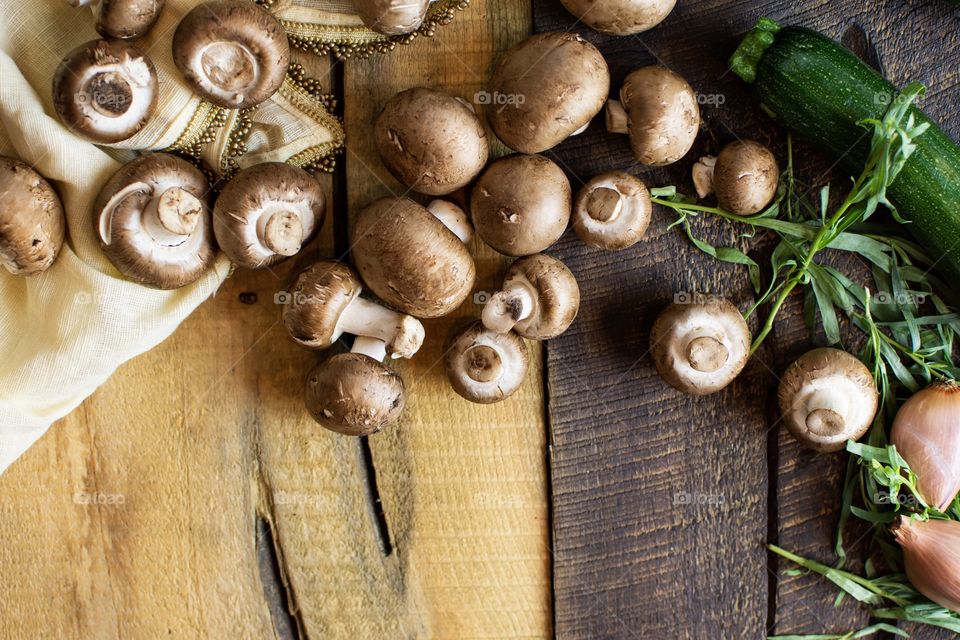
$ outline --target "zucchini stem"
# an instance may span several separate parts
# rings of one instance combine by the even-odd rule
[[[773,44],[776,34],[781,28],[777,22],[768,18],[760,18],[754,27],[745,37],[729,61],[730,69],[748,84],[752,84],[756,80],[757,68],[766,50]]]

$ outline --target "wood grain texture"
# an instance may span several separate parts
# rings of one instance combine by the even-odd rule
[[[658,211],[648,240],[623,254],[599,254],[566,237],[556,251],[576,271],[585,294],[583,312],[571,333],[551,343],[548,358],[553,454],[556,615],[557,635],[562,638],[703,637],[757,637],[769,633],[844,633],[869,623],[865,611],[849,602],[834,610],[835,589],[818,577],[782,577],[786,565],[763,555],[764,539],[830,562],[845,460],[843,455],[815,457],[798,446],[778,424],[775,395],[778,373],[811,342],[797,309],[788,310],[746,377],[722,394],[706,399],[684,398],[661,385],[646,354],[647,332],[656,313],[676,291],[701,290],[726,294],[741,304],[751,295],[743,271],[720,266],[701,255],[675,232],[665,235],[666,212]],[[704,131],[688,158],[665,171],[634,166],[626,142],[603,132],[599,117],[585,135],[560,145],[553,153],[577,183],[609,167],[628,168],[652,185],[673,184],[692,193],[689,174],[692,161],[736,138],[754,137],[782,152],[785,135],[761,114],[738,79],[726,72],[726,61],[742,34],[762,15],[815,28],[838,38],[850,24],[861,23],[878,47],[878,59],[895,82],[921,79],[934,87],[924,104],[935,118],[950,115],[949,100],[936,104],[958,84],[954,47],[941,48],[941,33],[954,40],[957,11],[946,3],[890,2],[879,12],[875,3],[773,2],[682,3],[657,30],[635,37],[607,38],[576,24],[554,1],[535,1],[536,30],[576,30],[599,46],[610,64],[615,87],[632,68],[660,62],[685,76],[703,98]],[[812,181],[827,178],[841,185],[843,178],[829,172],[830,162],[798,144],[801,174]],[[734,230],[720,222],[701,220],[695,226],[707,240],[735,245]],[[671,490],[718,503],[695,509],[671,501]],[[761,264],[769,248],[760,243],[752,249]],[[591,413],[577,408],[589,397]]]
[[[516,395],[499,405],[476,406],[454,395],[446,380],[442,360],[446,336],[466,319],[479,317],[480,306],[470,299],[450,318],[425,322],[428,339],[415,359],[398,365],[408,388],[408,405],[401,425],[369,439],[383,506],[394,549],[387,561],[394,563],[403,605],[420,623],[418,638],[546,638],[552,635],[546,434],[540,348],[531,342],[533,362],[525,384]],[[531,25],[530,4],[524,0],[473,0],[468,10],[432,38],[398,49],[390,57],[345,63],[348,201],[352,217],[371,200],[384,195],[408,193],[384,169],[373,146],[372,126],[381,108],[396,92],[418,85],[439,88],[473,102],[474,94],[483,87],[498,53],[529,35]],[[470,247],[478,265],[477,291],[495,291],[508,261],[476,241]]]

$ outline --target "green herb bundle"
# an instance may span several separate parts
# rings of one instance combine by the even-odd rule
[[[794,172],[792,144],[788,138],[786,165],[776,200],[765,211],[752,216],[739,216],[719,208],[699,205],[672,187],[652,189],[653,202],[668,208],[677,216],[672,226],[681,228],[696,248],[723,262],[745,265],[758,296],[745,317],[766,312],[752,346],[754,353],[771,332],[778,314],[793,291],[803,291],[805,320],[813,332],[818,321],[829,344],[841,345],[841,315],[864,334],[859,357],[872,370],[880,395],[881,408],[864,443],[848,443],[850,455],[835,546],[838,565],[831,568],[771,545],[771,550],[808,571],[817,572],[841,588],[838,604],[845,593],[869,606],[874,619],[915,621],[960,632],[960,616],[929,601],[913,589],[902,572],[902,558],[887,526],[903,513],[922,518],[960,518],[960,502],[956,501],[944,514],[924,503],[916,490],[916,477],[888,440],[888,427],[904,399],[933,381],[958,379],[960,372],[954,360],[955,345],[960,341],[960,314],[953,312],[938,292],[948,290],[931,272],[936,261],[911,239],[886,193],[915,149],[915,140],[927,130],[927,124],[917,124],[907,112],[924,87],[912,83],[894,99],[882,120],[863,121],[866,132],[872,132],[871,150],[863,170],[840,205],[831,209],[830,186],[821,188],[814,203],[800,190]],[[704,215],[719,217],[745,227],[746,238],[772,232],[776,239],[766,280],[758,262],[736,247],[716,247],[695,235],[693,221]],[[890,573],[881,576],[868,560],[865,578],[843,570],[846,558],[843,535],[851,515],[874,525],[874,539]],[[869,265],[871,283],[864,285],[819,258],[826,249],[853,253]],[[779,638],[860,638],[884,631],[906,636],[903,631],[883,622],[841,635],[783,636]],[[881,205],[890,211],[896,223],[883,225],[869,222]]]

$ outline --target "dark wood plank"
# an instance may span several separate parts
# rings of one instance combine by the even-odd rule
[[[769,633],[847,632],[870,623],[864,610],[849,601],[834,609],[835,588],[816,577],[782,577],[785,565],[765,555],[762,543],[769,540],[832,563],[832,541],[846,456],[815,456],[799,448],[778,424],[775,405],[776,373],[811,344],[797,305],[785,313],[769,343],[738,383],[716,397],[689,399],[662,385],[646,353],[649,326],[676,291],[698,290],[725,294],[743,305],[753,294],[741,270],[719,266],[693,250],[676,232],[666,232],[667,214],[660,210],[647,240],[625,253],[607,254],[585,248],[569,235],[554,250],[577,273],[584,296],[581,316],[568,334],[550,343],[547,363],[553,439],[553,468],[556,619],[558,638],[705,637],[761,637]],[[925,48],[957,37],[957,11],[947,3],[890,2],[882,12],[866,0],[842,4],[817,1],[682,3],[660,28],[635,38],[607,38],[578,25],[552,0],[534,1],[537,31],[575,29],[599,46],[610,63],[615,88],[632,68],[659,62],[680,72],[701,94],[724,97],[721,105],[703,105],[704,133],[687,159],[663,171],[635,166],[625,140],[605,133],[599,118],[582,138],[562,144],[552,155],[565,167],[576,185],[607,168],[628,168],[652,185],[674,184],[691,193],[689,170],[696,158],[738,137],[754,137],[782,151],[785,135],[756,108],[738,79],[726,72],[726,61],[744,31],[761,15],[813,27],[838,38],[851,23],[861,23],[870,40],[878,40],[877,59],[896,83],[920,78],[933,87],[924,104],[935,118],[950,114],[948,96],[957,83],[957,66],[925,53]],[[802,175],[840,180],[826,171],[830,161],[798,144]],[[726,244],[737,241],[729,227],[712,220],[699,224],[704,237]],[[676,504],[678,494],[709,503],[697,506]]]

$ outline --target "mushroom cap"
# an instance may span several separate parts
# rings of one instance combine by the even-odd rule
[[[313,419],[325,428],[344,435],[355,436],[371,435],[398,421],[404,409],[406,400],[404,383],[398,374],[366,355],[354,353],[336,354],[316,366],[307,377],[305,392],[306,406]]]
[[[634,245],[644,236],[652,218],[652,205],[649,191],[643,182],[634,176],[622,171],[610,171],[594,177],[578,192],[573,211],[573,223],[575,232],[587,245],[613,251],[625,249]]]
[[[471,196],[471,214],[476,231],[487,244],[500,253],[510,256],[530,255],[546,250],[562,236],[569,223],[572,206],[572,195],[570,183],[563,171],[552,161],[542,156],[517,154],[500,159],[490,165],[475,184]]]
[[[289,292],[290,300],[284,307],[282,317],[288,331],[295,341],[311,349],[325,349],[332,345],[340,336],[338,325],[341,316],[349,305],[359,296],[362,290],[362,283],[350,267],[342,262],[322,259],[300,272]]]
[[[379,298],[400,311],[421,318],[441,317],[454,311],[470,294],[476,277],[475,263],[465,245],[427,209],[410,199],[387,197],[375,201],[362,210],[355,220],[351,233],[353,261],[364,282]]]
[[[417,30],[421,25],[427,13],[431,0],[353,0],[354,7],[364,24],[370,29],[383,35],[392,36],[408,34]]]
[[[652,328],[650,338],[652,356],[657,369],[663,379],[678,390],[694,395],[707,395],[723,389],[733,381],[745,367],[750,355],[751,337],[749,327],[738,309],[726,299],[698,295],[690,302],[674,302],[659,315]]]
[[[451,385],[458,394],[469,401],[481,404],[489,404],[503,401],[517,391],[524,381],[529,365],[529,357],[527,347],[523,339],[514,332],[501,334],[488,330],[480,322],[475,322],[453,338],[450,348],[446,349],[445,362],[447,375]]]
[[[270,98],[282,86],[290,61],[290,48],[284,28],[271,13],[250,0],[212,0],[198,5],[185,16],[178,26],[173,38],[173,57],[175,64],[195,91],[206,100],[222,108],[236,109],[253,107]]]
[[[729,211],[742,215],[754,214],[763,210],[775,197],[779,181],[779,170],[776,159],[768,148],[754,141],[746,140],[729,143],[721,152],[716,160],[713,171],[713,188],[720,206]]]
[[[27,164],[12,158],[0,156],[0,262],[11,274],[26,276],[37,274],[49,268],[56,259],[63,245],[66,226],[63,208],[58,195],[47,181]]]
[[[514,331],[522,337],[537,340],[551,339],[565,332],[573,322],[578,314],[580,302],[580,291],[576,278],[563,262],[545,254],[535,254],[515,261],[508,270],[503,283],[503,289],[507,288],[515,281],[528,282],[537,293],[536,307],[530,316],[516,323]]]
[[[566,9],[583,22],[595,30],[607,34],[621,36],[638,34],[653,28],[664,20],[674,8],[677,0],[560,0]]]
[[[830,452],[842,450],[848,440],[857,440],[865,434],[870,427],[878,409],[879,395],[873,376],[862,362],[847,352],[830,348],[819,348],[805,353],[787,368],[781,380],[778,391],[778,402],[787,428],[799,442],[817,451]]]
[[[602,109],[610,90],[609,69],[602,55],[594,46],[574,33],[542,33],[529,38],[506,52],[496,66],[489,85],[491,106],[488,110],[488,119],[496,135],[509,147],[522,153],[539,153],[554,147],[587,125]]]
[[[326,198],[317,180],[307,172],[290,164],[276,162],[254,165],[240,172],[224,187],[214,206],[213,227],[219,245],[233,262],[242,267],[253,269],[274,265],[299,252],[323,225],[326,215]]]
[[[166,153],[153,153],[140,156],[117,171],[102,187],[94,203],[94,214],[100,246],[113,265],[128,279],[156,289],[176,289],[195,281],[205,273],[216,256],[208,204],[210,185],[202,172],[186,160]],[[195,228],[175,238],[159,232],[159,223],[151,225],[148,217],[155,214],[160,198],[171,189],[182,190],[198,201],[202,209],[189,212]]]
[[[147,33],[155,23],[164,7],[165,0],[99,0],[99,4],[96,8],[96,30],[104,37],[124,39],[131,39],[140,37]]]
[[[144,127],[154,112],[158,96],[157,73],[151,60],[132,44],[118,40],[96,40],[84,44],[71,51],[59,64],[53,80],[53,96],[54,106],[63,123],[74,132],[98,143],[107,144],[119,142],[130,138]]]
[[[419,87],[400,92],[389,100],[376,121],[374,132],[374,140],[381,158],[388,170],[401,182],[419,192],[432,195],[446,195],[466,186],[481,172],[487,161],[489,149],[484,127],[473,111],[462,101],[440,91]]]
[[[700,126],[700,111],[694,90],[681,76],[662,66],[648,66],[636,70],[627,76],[621,89],[621,100],[629,116],[629,133],[633,154],[639,162],[651,166],[662,166],[677,162],[689,152],[695,142]]]

